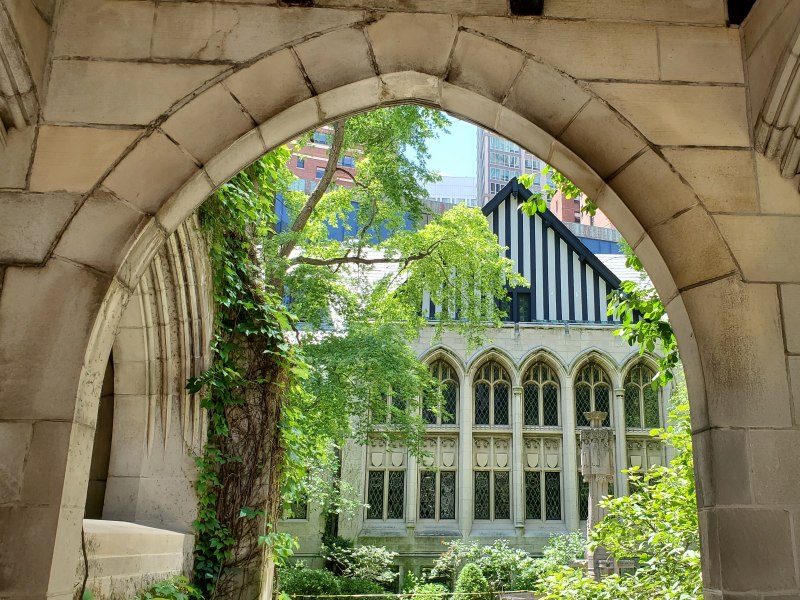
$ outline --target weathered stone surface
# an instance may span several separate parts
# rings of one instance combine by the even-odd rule
[[[114,169],[102,183],[109,189],[122,199],[126,200],[143,211],[151,214],[155,213],[164,201],[198,170],[192,159],[162,133],[156,131],[138,144]]]
[[[380,73],[412,70],[438,76],[444,74],[457,29],[457,21],[453,15],[431,15],[424,18],[414,15],[398,13],[381,15],[377,21],[366,28]]]
[[[73,56],[82,57],[88,56],[117,59],[149,58],[154,18],[155,4],[145,1],[69,0],[62,4],[58,26],[58,34],[55,38],[53,51],[56,58]]]
[[[500,102],[505,98],[511,85],[522,67],[524,59],[523,55],[482,37],[463,32],[457,37],[446,81],[482,95],[486,98]]]
[[[741,268],[745,279],[753,281],[800,281],[800,265],[795,258],[800,247],[800,239],[795,233],[800,222],[800,217],[792,216],[759,216],[715,215],[714,218]]]
[[[46,589],[42,582],[47,582],[49,578],[59,512],[58,507],[46,506],[26,507],[0,506],[0,528],[2,528],[4,542],[0,547],[0,589],[10,598],[32,598],[31,591],[36,591],[35,584],[41,591]],[[64,476],[51,472],[50,477],[56,479]],[[74,555],[64,556],[63,560],[70,560]],[[36,540],[36,545],[30,540]]]
[[[781,314],[787,351],[793,353],[800,353],[800,285],[794,284],[785,284],[780,286]]]
[[[798,184],[795,179],[788,179],[781,176],[777,164],[760,154],[755,153],[755,167],[757,175],[755,184],[757,184],[759,193],[758,200],[762,213],[800,215],[800,199],[797,194]]]
[[[647,273],[656,288],[659,295],[663,302],[668,302],[676,296],[678,292],[674,278],[663,258],[650,236],[645,234],[638,240],[633,241],[632,243],[637,256],[645,267]]]
[[[11,188],[22,189],[26,187],[26,179],[32,154],[33,146],[36,130],[35,126],[28,126],[24,130],[14,129],[8,131],[5,145],[0,144],[0,184],[0,188]]]
[[[14,28],[30,72],[37,89],[41,91],[43,86],[48,56],[50,28],[48,24],[32,2],[23,0],[10,0],[4,4]]]
[[[158,222],[169,232],[173,232],[199,205],[202,201],[210,195],[213,190],[208,175],[204,172],[200,172],[191,178],[163,204],[156,215]],[[219,174],[222,179],[225,175]],[[256,131],[255,137],[259,137]],[[217,162],[217,167],[221,163]]]
[[[739,87],[661,84],[617,83],[593,83],[591,87],[620,112],[652,142],[657,145],[726,146],[748,147],[750,143],[746,111],[746,95],[744,89]]]
[[[713,427],[784,427],[791,422],[791,411],[776,286],[760,284],[745,284],[731,277],[688,290],[682,294],[697,342],[703,366],[708,408],[709,424]],[[752,361],[753,356],[761,357],[759,361]]]
[[[591,167],[580,157],[569,148],[560,142],[554,142],[552,148],[550,155],[546,160],[550,164],[563,173],[583,191],[588,197],[593,198],[597,197],[604,185],[603,181]]]
[[[0,235],[0,262],[37,264],[43,261],[80,200],[80,196],[66,193],[36,194],[26,193],[0,192],[0,223],[2,223],[2,235]]]
[[[146,218],[144,214],[129,204],[121,201],[106,191],[98,190],[83,203],[60,240],[54,251],[56,255],[90,266],[111,275],[115,273],[125,254],[126,248],[132,243],[134,234]],[[99,230],[105,231],[103,236],[94,235]]]
[[[495,132],[514,142],[537,156],[550,157],[554,140],[551,135],[525,118],[502,106],[497,114]],[[495,111],[495,106],[491,104],[486,106],[487,111]]]
[[[538,59],[579,79],[634,79],[655,80],[659,79],[657,39],[655,27],[650,25],[596,21],[566,21],[518,19],[514,20],[491,17],[468,17],[463,19],[463,27],[474,29],[530,53]]]
[[[258,123],[310,97],[311,93],[305,81],[303,74],[290,50],[283,50],[258,61],[252,65],[230,76],[224,84]],[[281,85],[275,85],[278,80]]]
[[[515,82],[507,98],[505,106],[528,119],[552,135],[559,136],[577,113],[590,100],[590,95],[569,77],[544,64],[531,60],[527,60],[524,69]]]
[[[277,47],[317,32],[349,25],[363,19],[362,11],[341,11],[322,9],[203,3],[164,3],[158,5],[156,23],[153,36],[153,57],[212,60],[222,59],[240,62],[250,59]]]
[[[380,79],[382,83],[382,95],[387,102],[403,100],[413,100],[436,105],[440,105],[440,81],[437,77],[414,71],[404,71],[380,75]]]
[[[621,198],[646,230],[664,221],[677,213],[698,204],[697,199],[690,188],[681,182],[679,177],[662,158],[653,151],[649,150],[639,156],[608,182]]]
[[[330,120],[341,116],[345,116],[380,106],[383,100],[382,95],[382,82],[377,76],[331,90],[318,96],[319,106],[319,115],[322,121]],[[301,133],[305,130],[297,130],[295,136]]]
[[[314,89],[318,94],[328,91],[336,87],[371,77],[376,74],[371,62],[367,41],[361,29],[343,29],[315,38],[296,46],[295,50]]]
[[[77,385],[91,327],[109,281],[90,270],[64,261],[51,259],[44,268],[7,268],[0,297],[0,337],[5,341],[0,347],[0,368],[4,374],[0,381],[0,395],[3,399],[0,409],[0,419],[31,419],[70,420],[74,417]]]
[[[723,3],[716,0],[673,0],[669,2],[658,0],[594,0],[588,3],[581,0],[548,0],[544,6],[544,15],[555,17],[643,21],[655,21],[685,23],[697,23],[726,25],[726,11]]]
[[[797,585],[794,565],[789,512],[785,510],[758,508],[715,509],[719,542],[721,583],[724,589],[734,591],[795,589]],[[754,551],[754,540],[760,540],[758,551]]]
[[[660,75],[661,80],[709,82],[744,83],[739,30],[725,27],[716,28],[682,27],[666,26],[657,28],[659,45]]]
[[[680,175],[686,179],[709,212],[742,212],[753,213],[758,211],[759,197],[753,174],[754,167],[752,151],[745,149],[739,150],[696,148],[666,148],[662,150],[666,158],[675,168]]]
[[[163,131],[176,141],[201,163],[205,163],[216,155],[220,150],[228,145],[255,125],[250,117],[222,84],[217,84],[196,97],[165,121],[162,127]],[[212,122],[205,121],[208,115],[215,115]]]
[[[754,430],[749,432],[750,450],[753,473],[753,490],[757,504],[769,505],[797,504],[796,482],[800,476],[800,461],[798,461],[797,450],[800,446],[800,431],[788,429],[782,430]]]
[[[650,229],[649,234],[672,272],[676,285],[680,289],[719,277],[734,272],[736,267],[712,219],[703,208],[696,206],[667,221]]]
[[[20,500],[25,461],[30,445],[34,427],[29,423],[8,423],[0,422],[0,453],[3,457],[3,461],[0,465],[0,504],[10,505]]]
[[[615,172],[637,153],[645,147],[646,143],[635,130],[621,120],[619,116],[598,100],[592,100],[582,108],[559,138],[561,142],[568,146],[593,168],[599,176],[605,178]]]
[[[494,124],[498,116],[500,105],[475,92],[444,82],[441,89],[441,107],[446,111],[455,115],[460,115],[474,122],[479,122],[489,124]]]
[[[28,505],[43,505],[57,506],[62,500],[63,483],[59,478],[48,477],[51,472],[63,472],[66,466],[67,456],[52,452],[54,448],[68,448],[70,443],[70,435],[73,424],[68,422],[45,422],[34,423],[28,452],[25,463],[25,475],[21,501]],[[86,451],[91,455],[91,436]]]
[[[245,166],[267,152],[267,149],[262,138],[261,132],[257,130],[252,130],[235,141],[228,147],[211,160],[206,166],[205,171],[216,186],[225,182]],[[173,198],[175,203],[185,199],[177,197],[187,193],[193,194],[197,187],[203,189],[203,184],[199,180],[204,174],[199,173],[189,181],[197,181],[196,185],[179,190]],[[169,210],[168,204],[163,208]],[[176,222],[173,217],[172,223]]]
[[[139,130],[78,127],[40,126],[31,174],[30,187],[31,191],[61,191],[84,192],[90,189],[98,179],[119,157],[124,149],[130,145],[140,133]]]
[[[355,7],[382,10],[394,10],[401,9],[405,11],[425,12],[455,14],[479,14],[502,15],[507,14],[507,6],[503,0],[439,0],[434,3],[423,0],[404,0],[401,7],[395,0],[317,0],[316,4],[320,6],[337,7]]]
[[[226,67],[219,65],[190,65],[72,60],[54,60],[43,117],[49,121],[110,124],[147,124],[155,119],[175,103],[220,73]]]

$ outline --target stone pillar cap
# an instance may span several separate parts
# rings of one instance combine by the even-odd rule
[[[587,412],[584,412],[584,416],[589,422],[591,427],[597,428],[602,426],[603,421],[605,420],[608,415],[608,413],[604,411],[591,411]]]

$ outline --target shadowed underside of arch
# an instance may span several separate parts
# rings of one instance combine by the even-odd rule
[[[797,593],[800,587],[794,568],[800,554],[791,526],[800,516],[795,484],[777,483],[775,459],[800,464],[789,378],[800,353],[800,324],[793,321],[791,308],[800,305],[800,266],[780,257],[793,250],[797,193],[775,168],[752,154],[746,104],[747,92],[738,33],[725,27],[716,0],[700,3],[714,10],[680,8],[683,14],[703,15],[690,22],[668,7],[621,10],[592,21],[571,18],[509,19],[505,17],[207,4],[99,2],[89,20],[84,6],[65,5],[55,37],[47,90],[33,161],[19,192],[0,199],[13,209],[3,228],[4,275],[0,297],[0,363],[4,368],[0,425],[24,441],[32,460],[16,454],[7,459],[11,483],[0,498],[0,527],[11,541],[36,540],[40,551],[21,560],[0,548],[0,592],[17,597],[67,597],[71,592],[99,390],[116,327],[134,287],[168,237],[218,185],[273,147],[333,119],[392,103],[414,102],[436,107],[490,129],[523,146],[564,173],[593,198],[635,248],[664,301],[678,337],[692,397],[706,588],[713,591]],[[100,16],[132,25],[120,41],[99,35]],[[761,539],[771,541],[762,557],[749,554]],[[59,435],[41,438],[54,422]]]

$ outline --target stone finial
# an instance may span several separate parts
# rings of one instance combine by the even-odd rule
[[[590,424],[590,427],[597,428],[602,427],[602,424],[605,420],[609,413],[602,411],[590,411],[588,412],[584,412],[584,416]]]

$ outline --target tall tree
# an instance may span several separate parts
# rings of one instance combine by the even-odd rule
[[[424,428],[418,411],[422,402],[435,409],[441,396],[437,384],[409,347],[426,318],[420,313],[425,292],[440,308],[437,329],[454,328],[475,342],[500,319],[499,301],[506,298],[506,287],[524,283],[502,251],[479,210],[458,207],[440,216],[424,215],[425,183],[437,178],[427,165],[427,141],[449,124],[440,112],[413,106],[397,106],[332,123],[327,165],[316,189],[309,194],[291,190],[293,178],[285,165],[290,152],[284,147],[266,156],[225,185],[202,208],[201,221],[209,232],[218,314],[214,366],[190,386],[206,390],[210,421],[209,443],[201,467],[201,517],[198,521],[197,579],[218,597],[229,596],[233,590],[264,588],[253,576],[263,558],[287,552],[288,539],[275,530],[282,502],[298,498],[311,480],[321,481],[335,465],[332,451],[350,437],[362,440],[377,427],[383,436],[403,439],[412,452],[418,452]],[[290,215],[285,227],[277,228],[276,205],[282,199]],[[343,155],[355,156],[357,176],[339,166]],[[330,239],[327,228],[344,224],[343,240]],[[340,178],[349,178],[350,186],[334,184]]]

